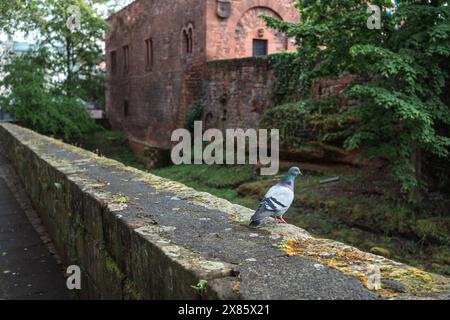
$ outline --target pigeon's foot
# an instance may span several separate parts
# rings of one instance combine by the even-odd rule
[[[282,224],[288,224],[283,218],[277,217],[273,216],[275,217],[271,217],[277,222],[275,223]]]

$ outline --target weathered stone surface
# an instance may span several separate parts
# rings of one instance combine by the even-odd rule
[[[11,124],[0,124],[0,140],[26,186],[27,190],[46,223],[66,263],[82,265],[86,298],[136,299],[184,299],[207,298],[260,299],[373,299],[379,296],[391,298],[439,298],[448,294],[449,283],[448,278],[436,276],[330,240],[312,238],[306,231],[291,225],[266,224],[259,230],[248,229],[247,224],[253,211],[208,194],[196,191],[181,184],[143,172]],[[405,292],[394,292],[391,286],[375,293],[366,289],[368,278],[367,270],[373,265],[380,267],[382,280],[393,280],[406,288]],[[203,279],[210,283],[202,297],[191,287]]]

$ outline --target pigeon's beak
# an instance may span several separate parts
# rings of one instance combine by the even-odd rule
[[[299,175],[302,176],[304,174],[300,171],[299,170]]]

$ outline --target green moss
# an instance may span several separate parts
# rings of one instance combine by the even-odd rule
[[[127,196],[121,194],[113,196],[113,202],[119,204],[127,204],[129,202],[129,198]]]
[[[115,277],[121,281],[125,278],[125,274],[122,272],[118,266],[114,261],[109,255],[105,254],[104,256],[106,268],[107,269],[109,273],[113,274]]]
[[[129,280],[126,280],[125,283],[124,287],[126,294],[128,294],[132,299],[137,300],[142,300],[144,299],[142,293],[138,290],[133,282]]]
[[[386,248],[394,259],[416,266],[445,273],[449,263],[445,253],[449,251],[450,218],[446,218],[447,210],[425,203],[419,208],[406,203],[397,193],[392,178],[379,169],[372,171],[366,168],[362,170],[340,165],[319,164],[315,163],[299,163],[305,174],[296,182],[295,201],[285,217],[287,221],[306,229],[316,236],[330,238],[354,245],[363,250],[368,251],[374,247]],[[282,175],[275,177],[258,177],[255,173],[255,167],[250,165],[233,166],[182,165],[150,170],[154,174],[183,183],[199,191],[204,191],[238,204],[254,209],[267,190]],[[127,138],[122,133],[103,131],[82,139],[91,143],[91,147],[100,149],[99,153],[108,156],[105,151],[112,154],[112,158],[142,170],[143,164],[138,162],[127,146]],[[311,144],[303,150],[318,155],[322,152],[338,156],[344,155],[341,150],[319,144]],[[324,185],[319,184],[320,180],[339,175],[340,182]],[[119,203],[127,203],[126,199],[118,198]],[[130,159],[118,159],[129,155]]]
[[[391,256],[390,251],[384,248],[378,247],[374,247],[370,249],[370,252],[377,255],[384,256],[384,257],[389,258]]]
[[[236,192],[234,189],[239,185],[247,181],[254,179],[254,167],[249,165],[239,166],[223,166],[215,165],[211,166],[205,165],[181,165],[160,169],[155,169],[150,171],[156,175],[184,183],[188,186],[196,189],[199,191],[204,191],[229,200],[236,198]]]

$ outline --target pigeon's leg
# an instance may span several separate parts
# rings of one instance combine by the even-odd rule
[[[280,223],[284,224],[288,224],[281,216],[279,220],[280,220]]]
[[[272,217],[275,221],[277,223],[282,223],[280,220],[280,218],[276,216],[272,216]]]
[[[277,222],[275,223],[282,224],[288,224],[283,218],[274,216],[272,218]]]

